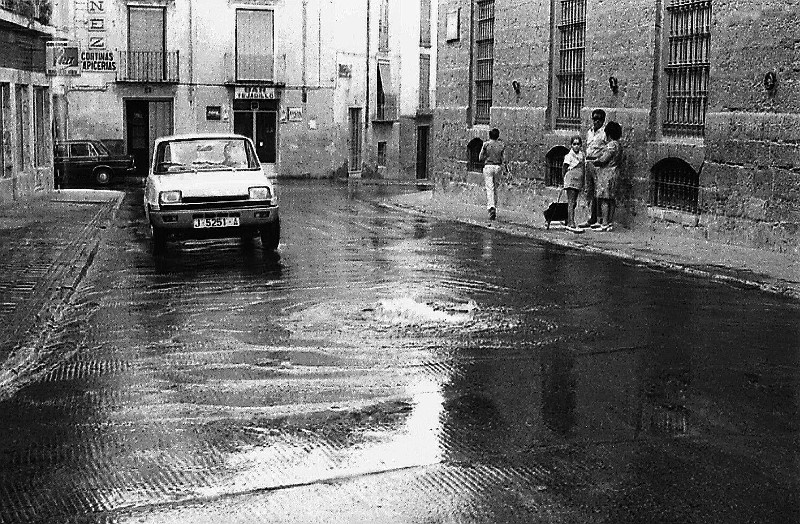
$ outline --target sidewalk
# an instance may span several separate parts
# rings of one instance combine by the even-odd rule
[[[91,263],[100,243],[103,230],[107,228],[124,197],[124,192],[101,190],[60,190],[0,206],[0,309],[0,394],[18,375],[36,366],[39,346],[32,342],[48,323],[59,315]]]
[[[792,255],[650,232],[639,232],[621,228],[608,232],[587,231],[579,235],[568,232],[560,223],[552,223],[550,230],[546,230],[541,212],[525,212],[499,208],[497,221],[488,222],[485,207],[469,203],[452,192],[436,190],[425,191],[394,196],[383,201],[384,205],[447,219],[454,220],[536,239],[567,247],[599,253],[631,260],[644,265],[682,271],[699,276],[750,287],[800,300],[800,261]]]

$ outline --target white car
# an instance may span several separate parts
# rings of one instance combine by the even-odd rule
[[[279,208],[273,182],[265,173],[256,155],[254,147],[249,138],[233,134],[193,134],[162,137],[155,142],[153,158],[145,186],[144,201],[146,219],[150,227],[154,250],[160,250],[169,239],[237,237],[248,238],[259,235],[266,250],[274,251],[278,247],[280,236]]]

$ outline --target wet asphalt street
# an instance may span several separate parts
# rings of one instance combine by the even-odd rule
[[[61,333],[60,363],[0,403],[0,522],[174,523],[325,522],[479,523],[533,522],[784,523],[800,521],[800,304],[766,294],[627,264],[622,260],[563,249],[485,229],[386,210],[357,198],[383,189],[297,182],[280,185],[283,237],[277,256],[263,252],[259,241],[219,240],[173,244],[158,259],[151,256],[141,209],[141,190],[132,188],[66,315],[52,329]]]

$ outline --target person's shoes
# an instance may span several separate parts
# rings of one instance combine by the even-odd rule
[[[566,226],[566,228],[565,229],[571,232],[576,234],[580,234],[584,233],[584,229],[574,226]]]
[[[578,228],[582,228],[584,229],[592,227],[593,224],[587,221],[577,225]]]
[[[494,207],[490,207],[488,211],[489,220],[495,220],[496,218],[496,210]]]
[[[608,224],[600,227],[598,230],[602,232],[606,232],[613,231],[613,226],[612,224]]]
[[[603,230],[603,228],[606,227],[602,224],[598,223],[594,223],[589,226],[589,227],[594,230]]]

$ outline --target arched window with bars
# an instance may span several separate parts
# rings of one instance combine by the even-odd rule
[[[467,169],[471,172],[482,172],[484,165],[485,164],[478,159],[484,142],[479,138],[475,137],[467,145],[468,160]]]
[[[563,164],[565,156],[570,151],[565,147],[560,145],[552,148],[550,150],[546,155],[546,162],[545,185],[554,187],[563,186]]]
[[[699,214],[699,174],[686,162],[678,158],[666,158],[655,164],[651,170],[649,205],[657,207],[677,210]]]

